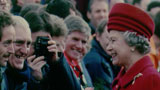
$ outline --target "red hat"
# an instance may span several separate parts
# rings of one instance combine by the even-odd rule
[[[147,13],[136,7],[128,4],[122,3],[117,3],[119,4],[115,4],[111,10],[109,14],[108,28],[109,32],[111,30],[128,31],[131,30],[129,31],[137,32],[138,35],[142,35],[148,38],[149,40],[150,38],[154,32],[155,25],[154,24],[154,23],[151,18]]]

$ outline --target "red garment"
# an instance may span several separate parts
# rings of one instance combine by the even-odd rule
[[[111,10],[109,14],[109,17],[107,30],[111,30],[126,31],[131,30],[129,31],[137,32],[137,35],[142,35],[148,38],[148,41],[152,35],[153,35],[155,26],[153,21],[149,15],[145,12],[139,8],[136,7],[132,5],[124,3],[118,3],[114,5]]]
[[[66,52],[64,52],[64,55],[67,61],[70,66],[71,68],[72,66],[72,69],[76,75],[78,79],[80,76],[82,79],[82,74],[79,64],[78,66],[78,62],[75,62],[78,60],[74,60],[67,56]]]
[[[146,56],[144,57],[138,61],[126,72],[125,71],[123,67],[122,68],[118,75],[113,82],[112,89],[115,90],[160,90],[160,74],[156,71],[157,70],[153,68],[153,65],[149,57],[150,56]]]

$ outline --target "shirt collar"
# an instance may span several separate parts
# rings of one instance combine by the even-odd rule
[[[66,59],[70,66],[77,66],[78,65],[78,61],[77,63],[78,60],[75,60],[71,58],[67,55],[66,51],[64,51],[64,55]]]

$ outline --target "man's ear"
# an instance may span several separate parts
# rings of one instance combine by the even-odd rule
[[[91,12],[87,11],[87,17],[90,21],[91,19]]]
[[[95,37],[98,42],[100,38],[99,39],[100,36],[97,32],[95,36]]]
[[[64,40],[64,43],[66,43],[68,36],[66,36]]]

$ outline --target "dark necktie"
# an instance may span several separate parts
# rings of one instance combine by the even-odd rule
[[[82,78],[84,78],[82,76],[83,74],[81,70],[80,71],[80,67],[79,69],[76,65],[74,68],[78,73],[79,71],[79,77],[78,75],[81,85],[84,86],[85,86],[85,84]]]

